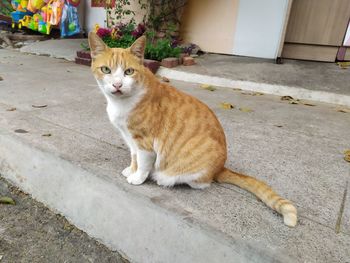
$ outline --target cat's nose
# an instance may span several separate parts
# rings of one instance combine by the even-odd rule
[[[117,90],[121,88],[122,87],[122,83],[121,82],[117,82],[113,84],[113,88],[114,86]]]

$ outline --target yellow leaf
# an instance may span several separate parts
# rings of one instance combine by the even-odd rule
[[[220,102],[220,107],[223,109],[231,109],[235,108],[235,106],[229,103],[223,102],[221,104]]]
[[[345,69],[346,69],[350,66],[350,62],[339,62],[336,64],[338,64],[340,68]]]
[[[208,84],[202,84],[199,86],[203,89],[205,89],[210,91],[214,91],[217,89],[212,86]]]
[[[0,203],[3,204],[9,204],[14,205],[16,204],[14,200],[12,198],[5,196],[1,196],[0,199]]]
[[[242,107],[238,109],[241,110],[239,111],[250,113],[248,112],[253,112],[253,110],[249,108],[245,107]]]
[[[348,162],[350,162],[350,150],[345,150],[344,153],[344,160]]]

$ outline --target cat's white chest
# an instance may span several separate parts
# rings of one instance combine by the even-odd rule
[[[108,103],[107,108],[107,112],[109,119],[112,124],[118,128],[120,127],[118,126],[124,126],[126,123],[127,118],[130,113],[131,112],[124,112],[126,111],[121,108],[123,107],[118,107],[118,105],[113,105],[112,103]]]
[[[135,106],[135,105],[128,103],[114,103],[109,101],[107,107],[107,112],[110,122],[117,128],[130,149],[132,154],[136,152],[136,144],[133,139],[132,136],[127,127],[127,122],[128,118],[132,111]]]

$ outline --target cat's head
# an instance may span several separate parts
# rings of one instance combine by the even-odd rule
[[[89,32],[89,42],[92,60],[92,71],[100,87],[106,96],[119,99],[128,97],[143,93],[144,93],[144,88],[142,84],[144,68],[143,65],[143,59],[146,40],[145,36],[142,36],[135,41],[128,49],[116,48],[110,48],[93,32]]]

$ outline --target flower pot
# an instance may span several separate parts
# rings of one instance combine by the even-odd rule
[[[148,68],[153,74],[155,74],[160,66],[160,62],[155,60],[145,59],[144,60],[144,66]]]
[[[90,51],[82,50],[76,52],[78,58],[91,59],[91,56]]]

